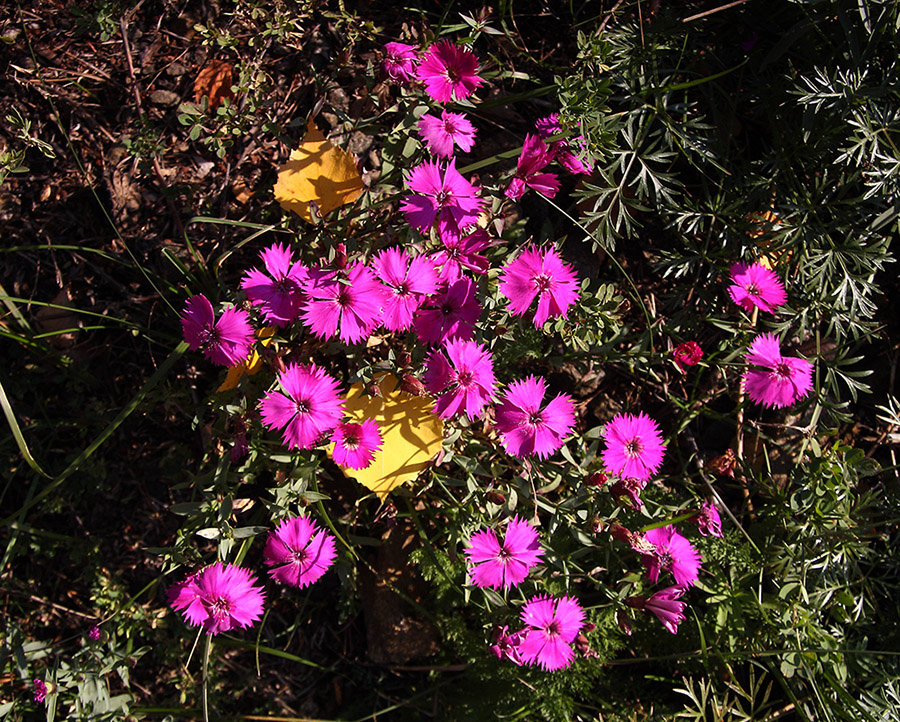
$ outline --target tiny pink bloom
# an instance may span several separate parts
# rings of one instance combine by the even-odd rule
[[[439,281],[451,284],[461,278],[463,273],[463,268],[469,269],[477,275],[482,275],[486,273],[490,265],[488,258],[478,252],[490,247],[490,238],[484,229],[479,228],[468,235],[459,237],[441,237],[442,249],[430,256],[435,265],[440,267]]]
[[[475,285],[469,278],[462,278],[451,284],[445,292],[434,297],[428,307],[419,311],[413,323],[413,327],[421,340],[429,344],[443,344],[454,339],[468,340],[472,337],[474,325],[480,317],[481,309],[475,297]]]
[[[261,401],[259,405],[263,421],[269,428],[283,430],[284,441],[289,448],[306,449],[313,448],[322,435],[332,430],[341,420],[343,402],[338,393],[338,383],[322,369],[314,365],[289,364],[285,370],[277,375],[280,389],[269,391]]]
[[[698,364],[703,357],[703,352],[700,346],[694,340],[690,340],[679,344],[673,350],[673,357],[680,370],[684,372],[687,367]]]
[[[465,99],[474,92],[476,88],[485,82],[478,74],[478,60],[474,54],[446,40],[442,40],[430,46],[417,69],[418,78],[424,83],[426,91],[433,100],[439,103]]]
[[[778,340],[774,334],[761,334],[751,344],[745,357],[747,362],[758,367],[746,370],[742,378],[742,382],[748,396],[755,403],[768,407],[782,408],[790,406],[800,399],[808,395],[813,386],[812,376],[813,364],[802,358],[782,356]]]
[[[698,530],[702,536],[706,536],[710,535],[718,537],[723,537],[720,515],[715,505],[710,501],[705,501],[694,520],[698,525]]]
[[[412,81],[415,77],[415,67],[417,59],[417,47],[397,42],[389,42],[384,45],[384,57],[381,64],[382,71],[390,80],[400,83],[406,83]]]
[[[760,263],[749,265],[742,263],[737,263],[732,266],[730,271],[732,282],[728,289],[731,299],[745,310],[750,312],[755,306],[763,311],[772,313],[787,301],[787,296],[783,283],[775,272]]]
[[[543,379],[532,375],[525,379],[512,382],[507,389],[502,403],[496,410],[496,429],[501,435],[502,444],[507,452],[520,457],[537,454],[541,458],[546,458],[562,446],[564,438],[571,432],[575,422],[574,405],[571,397],[566,394],[559,394],[542,408],[543,399],[546,393],[546,385]]]
[[[406,179],[408,185],[413,194],[405,198],[401,207],[410,225],[425,234],[437,223],[438,234],[442,237],[459,237],[464,229],[476,222],[483,205],[483,200],[478,197],[478,189],[470,183],[456,170],[455,159],[451,159],[445,168],[434,162],[427,161],[412,169]]]
[[[517,163],[517,169],[509,186],[505,192],[505,196],[518,201],[529,187],[550,198],[554,198],[559,188],[559,182],[556,173],[540,173],[553,159],[553,155],[544,142],[537,135],[527,135]]]
[[[503,268],[500,278],[500,291],[510,300],[509,310],[512,315],[524,315],[537,296],[538,302],[533,322],[537,328],[541,328],[548,318],[567,317],[568,310],[579,298],[577,277],[570,265],[564,262],[554,247],[547,247],[542,250],[532,247],[526,249],[513,261]]]
[[[411,326],[416,312],[426,297],[436,293],[438,279],[433,260],[422,256],[411,258],[407,253],[395,248],[384,250],[374,257],[372,263],[376,275],[385,287],[383,317],[383,326],[392,331],[404,331]]]
[[[625,478],[634,478],[645,482],[659,470],[663,460],[665,449],[657,422],[645,414],[641,413],[636,415],[626,414],[618,414],[602,431],[607,446],[602,455],[604,465],[606,469]]]
[[[434,351],[428,360],[423,380],[425,386],[429,393],[437,397],[434,410],[441,418],[446,419],[464,411],[471,420],[482,414],[484,408],[494,395],[496,384],[491,353],[482,344],[471,341],[451,340],[446,343],[443,351]]]
[[[262,616],[264,597],[263,587],[257,585],[256,577],[247,570],[238,566],[215,563],[192,575],[184,581],[176,594],[170,593],[170,605],[182,614],[188,623],[195,626],[202,625],[207,634],[212,635],[238,628],[245,628],[250,626]]]
[[[333,563],[336,553],[334,536],[329,532],[319,528],[315,521],[307,517],[292,517],[281,522],[274,530],[269,533],[263,553],[266,564],[270,566],[269,574],[276,582],[294,587],[304,588],[316,582]]]
[[[307,270],[300,262],[294,263],[290,250],[280,244],[275,244],[260,253],[266,272],[255,269],[249,270],[242,279],[241,286],[251,303],[259,307],[267,323],[271,323],[283,327],[294,321],[299,315],[303,297],[302,287],[307,278]]]
[[[184,337],[191,350],[202,349],[205,357],[214,363],[230,367],[240,364],[248,357],[254,338],[254,333],[247,312],[241,309],[233,308],[226,310],[217,321],[210,301],[202,294],[187,299],[181,318],[181,323]]]
[[[48,690],[45,682],[39,679],[33,679],[33,699],[36,704],[42,704],[45,700],[48,693]]]
[[[302,313],[302,321],[317,337],[330,338],[339,332],[339,339],[345,343],[356,343],[367,338],[381,322],[384,291],[370,270],[360,262],[349,268],[346,273],[313,268],[309,273],[309,282],[305,289],[309,299]]]
[[[576,637],[584,622],[584,612],[576,599],[566,596],[555,599],[540,595],[533,598],[524,605],[521,611],[522,622],[529,628],[525,630],[525,639],[519,643],[519,653],[526,663],[540,665],[545,671],[552,671],[568,667],[574,659],[575,653],[570,644]]]
[[[641,559],[647,571],[647,579],[654,584],[658,579],[660,571],[671,571],[678,585],[691,586],[696,582],[701,564],[700,556],[688,539],[677,532],[674,526],[668,525],[647,531],[644,536],[646,541],[653,545],[654,549],[651,553],[642,555]]]
[[[383,439],[377,423],[374,419],[365,419],[362,423],[344,422],[338,425],[333,432],[331,440],[335,445],[332,454],[333,459],[339,466],[355,469],[363,469],[369,467],[374,459],[375,452],[382,447]]]
[[[585,141],[581,136],[570,139],[561,139],[550,142],[550,151],[555,155],[555,159],[569,171],[574,174],[589,174],[594,170],[589,157],[585,153],[583,161],[576,152],[570,151],[570,143],[578,146],[580,150],[585,150]],[[562,129],[559,123],[558,114],[554,113],[535,122],[535,128],[540,138],[546,140],[556,134],[561,133]]]
[[[655,593],[648,598],[642,597],[632,597],[626,602],[630,607],[651,612],[656,615],[670,633],[677,634],[678,626],[685,618],[683,612],[686,603],[679,601],[686,590],[683,586],[675,585],[662,590]]]
[[[454,145],[465,152],[469,152],[474,144],[476,131],[474,127],[464,114],[450,112],[444,109],[440,118],[426,113],[419,119],[418,126],[419,132],[426,144],[428,149],[432,154],[448,158],[454,156]]]
[[[470,565],[469,573],[473,583],[480,588],[507,589],[517,586],[526,578],[531,568],[537,564],[544,553],[540,546],[538,532],[525,521],[516,516],[509,520],[502,545],[493,529],[486,529],[474,533],[469,540],[470,545],[464,552]]]
[[[508,659],[518,666],[522,665],[523,661],[519,652],[519,646],[525,635],[524,631],[520,630],[512,633],[508,633],[508,626],[494,628],[493,636],[493,643],[490,648],[498,659]]]
[[[94,625],[89,629],[88,634],[88,638],[92,641],[96,641],[100,640],[101,636],[101,631],[98,625]]]

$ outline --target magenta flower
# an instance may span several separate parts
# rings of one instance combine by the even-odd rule
[[[644,482],[657,472],[662,463],[665,451],[665,447],[657,423],[645,414],[641,413],[637,415],[625,414],[617,414],[602,431],[607,446],[602,455],[604,465],[606,469],[625,478],[629,476]]]
[[[640,496],[640,492],[645,488],[647,481],[631,477],[626,477],[616,481],[610,488],[610,492],[618,503],[626,507],[637,510],[641,509],[643,505]]]
[[[333,563],[336,553],[334,536],[329,532],[319,528],[315,521],[307,517],[295,517],[283,520],[274,530],[269,533],[263,554],[266,564],[270,566],[269,574],[276,582],[294,587],[304,588],[316,582]]]
[[[307,270],[300,262],[294,263],[290,250],[278,243],[262,251],[260,255],[267,272],[252,269],[246,273],[241,282],[241,286],[251,303],[260,307],[266,322],[284,327],[294,321],[299,315],[303,297],[302,288],[307,279]]]
[[[494,644],[490,648],[492,652],[496,655],[498,659],[508,659],[518,666],[522,665],[523,661],[519,652],[519,646],[525,635],[523,629],[513,633],[508,633],[508,626],[504,626],[495,628],[493,635]]]
[[[480,416],[487,403],[493,398],[496,386],[491,353],[481,344],[472,341],[450,340],[445,345],[444,351],[434,351],[428,360],[423,381],[428,392],[437,397],[434,410],[441,418],[448,419],[464,410],[470,420]]]
[[[538,532],[525,521],[516,516],[509,520],[502,545],[493,530],[487,529],[474,533],[469,540],[470,545],[464,552],[470,565],[469,572],[473,584],[481,588],[487,587],[506,590],[519,584],[526,578],[531,568],[537,564],[544,553],[540,546]]]
[[[656,615],[670,633],[677,634],[678,626],[685,618],[683,611],[686,604],[679,600],[686,590],[683,586],[675,585],[657,592],[649,597],[630,597],[626,603],[633,608],[650,612]]]
[[[217,562],[192,575],[177,587],[176,593],[170,592],[169,597],[171,606],[182,614],[186,622],[195,626],[201,625],[208,635],[212,635],[238,628],[245,628],[250,626],[262,616],[264,597],[263,587],[256,585],[257,580],[248,570],[234,565],[227,565]]]
[[[478,227],[473,233],[460,237],[441,237],[443,248],[430,256],[435,265],[440,267],[439,281],[451,284],[461,278],[463,273],[463,268],[467,268],[479,276],[486,273],[490,265],[488,258],[478,252],[490,247],[490,240],[487,231]]]
[[[559,188],[558,176],[554,173],[540,173],[554,158],[552,153],[537,135],[527,135],[517,163],[517,169],[504,195],[514,200],[519,200],[529,187],[550,198],[554,198]]]
[[[361,423],[344,422],[337,425],[330,440],[335,444],[332,454],[333,460],[340,466],[353,469],[363,469],[368,467],[372,464],[376,451],[382,447],[383,439],[377,423],[374,419],[366,419]]]
[[[346,278],[340,272],[323,269],[311,269],[306,290],[309,300],[302,312],[303,323],[310,328],[314,335],[325,338],[332,338],[339,331],[339,339],[345,343],[356,343],[367,338],[381,322],[384,291],[370,270],[364,264],[357,264],[346,270]]]
[[[496,411],[495,427],[501,435],[502,444],[507,452],[520,457],[536,454],[541,458],[546,458],[562,446],[564,438],[571,432],[575,422],[574,405],[571,396],[560,393],[542,408],[542,404],[546,391],[545,380],[532,375],[525,379],[512,382],[508,388],[502,403]]]
[[[718,511],[715,505],[710,501],[705,501],[694,520],[698,525],[698,530],[702,536],[706,536],[710,535],[722,538],[723,536],[721,525],[721,519]]]
[[[513,261],[503,268],[500,278],[500,290],[510,301],[509,310],[512,315],[524,315],[537,296],[538,302],[533,322],[537,328],[541,328],[548,318],[567,317],[568,310],[579,298],[577,277],[570,265],[563,262],[555,247],[547,247],[542,250],[532,247],[525,250]]]
[[[688,539],[678,533],[674,526],[668,525],[647,531],[644,536],[646,541],[652,544],[655,550],[651,553],[642,555],[641,560],[646,569],[648,579],[652,584],[657,581],[661,570],[671,571],[677,584],[685,587],[693,585],[697,580],[701,563],[701,558]]]
[[[259,406],[263,421],[269,428],[283,430],[284,441],[289,448],[306,449],[313,448],[321,436],[335,428],[341,419],[343,401],[337,393],[338,383],[322,369],[314,365],[289,364],[285,370],[277,375],[280,390],[270,390],[260,402]]]
[[[433,298],[433,306],[420,310],[412,325],[422,342],[432,344],[443,344],[454,339],[468,340],[472,337],[474,325],[480,317],[481,309],[475,297],[475,285],[469,278],[460,278],[443,293]]]
[[[387,77],[394,82],[405,83],[412,81],[415,77],[415,67],[417,59],[417,47],[397,42],[389,42],[384,45],[384,55],[381,65],[382,70]]]
[[[476,131],[474,127],[464,114],[450,112],[444,109],[440,118],[432,115],[426,114],[419,119],[418,126],[419,131],[429,150],[432,154],[448,158],[454,156],[454,146],[468,153],[474,145]]]
[[[581,137],[576,137],[572,139],[561,139],[550,142],[550,150],[554,155],[556,160],[570,172],[574,174],[590,174],[593,169],[589,156],[585,154],[583,160],[575,153],[570,150],[570,143],[577,145],[582,151],[585,147],[585,140]],[[558,114],[554,113],[535,122],[535,128],[540,138],[547,141],[551,136],[561,133],[562,129],[559,123]]]
[[[477,188],[464,179],[455,167],[455,159],[451,159],[445,168],[434,162],[425,162],[412,169],[407,177],[407,184],[414,194],[405,198],[401,207],[409,223],[420,232],[426,233],[436,222],[438,234],[443,238],[449,237],[458,238],[465,228],[476,222],[484,203],[478,196]]]
[[[749,313],[755,306],[763,311],[772,313],[787,301],[787,295],[783,284],[775,272],[760,263],[749,265],[742,263],[736,263],[731,268],[730,273],[733,284],[727,288],[731,299]]]
[[[694,340],[690,340],[679,344],[673,349],[673,356],[676,363],[681,371],[684,373],[687,367],[698,364],[703,357],[703,352],[700,346]]]
[[[442,40],[430,46],[417,69],[418,78],[424,83],[426,92],[435,101],[439,103],[465,99],[474,92],[476,88],[485,82],[478,75],[478,60],[474,54],[446,40]]]
[[[782,408],[790,406],[800,399],[808,395],[813,385],[812,376],[813,364],[802,358],[782,356],[777,338],[774,334],[761,334],[751,344],[745,357],[748,362],[761,368],[747,369],[742,378],[742,382],[748,396],[755,403],[768,407]]]
[[[521,616],[523,623],[530,628],[525,630],[525,638],[519,643],[519,654],[526,663],[537,664],[547,671],[552,671],[568,667],[576,655],[570,644],[576,637],[584,622],[584,612],[576,599],[566,596],[554,600],[547,596],[535,596],[522,607]]]
[[[408,254],[398,249],[393,248],[384,250],[374,257],[372,263],[376,276],[386,287],[384,295],[383,326],[392,331],[404,331],[411,326],[416,312],[426,297],[436,292],[438,279],[433,260],[425,257],[410,258]]]
[[[229,367],[237,366],[248,357],[254,338],[254,332],[246,311],[236,308],[227,309],[217,321],[210,301],[204,295],[196,295],[187,300],[181,318],[181,323],[184,337],[191,350],[202,349],[205,357],[214,363]]]
[[[101,637],[101,631],[98,625],[93,625],[88,632],[88,638],[92,641],[99,641]]]
[[[47,686],[44,681],[35,678],[33,681],[33,699],[36,704],[41,704],[44,702],[48,692]]]

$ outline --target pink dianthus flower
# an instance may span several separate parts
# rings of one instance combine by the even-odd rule
[[[205,357],[214,363],[230,367],[240,364],[248,357],[254,338],[254,333],[247,312],[238,308],[227,309],[217,321],[211,302],[204,296],[196,295],[187,300],[181,318],[183,334],[191,350],[202,349]]]
[[[372,463],[376,452],[383,445],[383,439],[377,422],[372,419],[366,419],[360,423],[348,422],[340,423],[335,429],[330,440],[335,444],[332,453],[333,460],[340,466],[353,469],[363,469],[369,467]]]
[[[526,249],[513,261],[505,266],[501,272],[499,290],[510,300],[509,310],[512,315],[524,315],[537,296],[538,302],[533,322],[537,328],[541,328],[548,318],[567,317],[568,310],[579,298],[577,277],[569,264],[564,263],[555,247],[547,247],[542,250],[532,247]]]
[[[568,667],[574,659],[575,653],[570,644],[574,640],[584,623],[584,612],[576,599],[566,596],[555,599],[539,595],[528,601],[521,610],[521,621],[530,628],[525,630],[525,638],[519,644],[519,654],[526,663],[538,665],[548,672]]]
[[[465,99],[474,92],[476,88],[485,82],[478,74],[478,60],[474,54],[463,48],[456,46],[446,39],[432,44],[418,65],[417,72],[418,78],[424,83],[426,92],[435,101],[439,103]]]
[[[383,326],[392,331],[404,331],[411,326],[416,312],[426,297],[436,293],[438,277],[432,259],[421,256],[412,259],[407,253],[395,248],[383,250],[373,258],[372,263],[376,276],[385,285],[383,316]]]
[[[526,578],[531,568],[537,564],[544,553],[540,546],[538,532],[525,521],[516,516],[509,520],[502,545],[493,529],[486,529],[474,533],[469,540],[469,546],[464,552],[470,565],[469,573],[473,583],[480,588],[507,589],[517,586]]]
[[[679,600],[687,589],[682,586],[675,585],[659,591],[648,597],[632,597],[627,600],[627,604],[633,608],[648,611],[656,615],[670,633],[677,634],[678,626],[685,618],[683,612],[685,603]]]
[[[748,363],[760,367],[746,370],[742,378],[742,382],[748,396],[755,403],[768,407],[782,408],[790,406],[800,399],[808,395],[813,385],[812,376],[813,364],[802,358],[782,356],[777,337],[773,334],[760,334],[751,344],[745,357]]]
[[[508,625],[495,628],[493,635],[493,643],[490,648],[498,659],[508,659],[518,666],[522,665],[523,661],[519,652],[519,646],[526,633],[522,630],[511,633],[508,632]]]
[[[657,423],[644,413],[634,414],[618,414],[604,428],[603,435],[607,445],[602,454],[603,462],[606,469],[623,477],[632,477],[644,482],[657,472],[662,463],[665,451],[665,447]]]
[[[478,228],[467,236],[441,237],[442,249],[429,257],[440,269],[438,277],[439,281],[451,284],[461,278],[464,267],[478,275],[486,273],[490,265],[487,257],[478,253],[490,246],[490,238],[484,229]]]
[[[763,311],[772,313],[787,301],[787,296],[783,283],[775,272],[760,263],[749,265],[742,263],[736,263],[731,268],[730,273],[733,284],[727,288],[731,299],[749,313],[755,306]]]
[[[394,82],[405,83],[412,81],[415,77],[415,67],[417,59],[417,47],[397,42],[389,42],[384,45],[384,55],[381,65],[382,70],[387,77]]]
[[[475,285],[469,278],[461,278],[448,287],[445,292],[434,297],[428,307],[419,311],[413,323],[414,329],[423,342],[431,344],[443,344],[452,339],[468,340],[472,337],[474,325],[480,317],[481,309],[475,297]]]
[[[507,389],[502,403],[496,410],[496,429],[501,435],[502,444],[507,452],[520,457],[537,454],[541,458],[546,458],[561,447],[564,439],[571,431],[575,423],[574,404],[570,395],[560,393],[542,408],[543,399],[546,393],[546,385],[543,379],[532,375],[525,379],[512,382]]]
[[[718,537],[723,537],[720,515],[715,505],[710,501],[705,501],[694,520],[698,525],[698,530],[702,536],[706,536],[710,535]]]
[[[697,580],[701,563],[701,557],[687,538],[678,533],[672,524],[647,531],[644,536],[645,540],[653,545],[654,549],[652,553],[642,555],[641,560],[646,569],[648,579],[652,584],[657,581],[661,570],[671,571],[677,584],[685,587],[693,585]]]
[[[259,306],[266,322],[284,327],[294,321],[299,315],[303,297],[302,287],[307,278],[307,270],[300,262],[294,263],[290,250],[278,243],[260,252],[266,272],[255,269],[249,270],[242,279],[241,286],[252,304]]]
[[[553,159],[553,154],[547,147],[544,141],[535,135],[527,135],[517,163],[517,169],[511,182],[504,194],[513,200],[519,200],[526,191],[527,186],[550,198],[554,198],[559,188],[558,176],[554,173],[540,173]]]
[[[270,390],[260,402],[259,406],[264,423],[270,428],[282,430],[285,443],[289,448],[306,449],[313,448],[322,435],[332,430],[341,421],[343,401],[337,393],[338,383],[322,369],[314,365],[289,364],[285,370],[277,375],[280,390]]]
[[[419,132],[426,144],[429,151],[435,155],[449,158],[454,155],[454,146],[465,152],[469,152],[474,144],[476,132],[474,127],[464,114],[451,112],[443,110],[440,118],[426,113],[419,119],[418,126]]]
[[[336,553],[334,536],[329,532],[319,528],[315,521],[307,517],[295,517],[283,520],[274,530],[269,533],[263,554],[266,564],[270,566],[269,574],[277,582],[293,587],[304,588],[316,582],[333,563]]]
[[[470,183],[456,170],[455,159],[451,159],[445,168],[434,162],[427,161],[412,169],[407,177],[407,184],[414,195],[406,196],[401,207],[409,224],[424,234],[436,223],[438,234],[442,237],[459,237],[465,228],[475,223],[483,206],[483,200],[478,197],[478,189]]]
[[[238,628],[245,628],[250,626],[262,616],[264,597],[263,587],[257,585],[257,580],[248,570],[234,565],[227,565],[217,562],[192,575],[182,583],[175,594],[170,593],[170,604],[176,611],[180,611],[187,622],[195,626],[201,625],[208,635],[212,635]]]
[[[700,346],[694,340],[690,340],[678,344],[673,350],[673,357],[680,370],[684,372],[687,367],[698,364],[703,357],[703,352]]]
[[[471,420],[482,414],[484,408],[494,395],[496,384],[491,353],[481,344],[473,341],[451,340],[445,344],[444,351],[434,351],[428,360],[423,380],[426,389],[433,395],[437,396],[435,411],[441,418],[446,419],[464,411]]]
[[[323,269],[312,269],[309,273],[309,282],[305,289],[309,299],[302,313],[302,321],[317,337],[332,338],[339,331],[339,339],[345,343],[356,343],[367,338],[381,322],[382,306],[384,295],[383,289],[369,269],[363,264],[359,263],[348,269],[344,278],[340,272]]]

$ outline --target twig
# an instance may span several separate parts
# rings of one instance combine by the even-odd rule
[[[743,466],[744,438],[743,439],[745,390],[743,382],[740,383],[737,402],[736,427],[736,444],[735,455],[739,463]],[[740,480],[740,484],[745,503],[752,519],[755,519],[755,510],[751,498],[746,479],[743,475]],[[755,329],[757,324],[759,307],[754,306],[753,313],[751,319],[751,329]]]
[[[603,20],[599,26],[597,31],[597,35],[599,35],[604,31],[606,26],[611,19],[613,15],[616,11],[622,4],[624,0],[618,0]]]
[[[734,0],[734,1],[718,7],[697,14],[683,19],[682,22],[685,23],[711,15],[731,8],[743,4],[749,0]]]

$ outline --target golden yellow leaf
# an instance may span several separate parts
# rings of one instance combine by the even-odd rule
[[[294,212],[309,222],[313,221],[309,203],[314,202],[318,208],[318,214],[323,217],[344,204],[354,202],[362,193],[364,186],[353,156],[335,146],[323,136],[311,119],[306,136],[298,149],[291,152],[290,160],[280,168],[274,190],[275,197],[284,210]]]
[[[217,390],[218,393],[236,388],[241,378],[245,375],[255,375],[261,368],[262,361],[254,346],[248,359],[241,364],[229,368],[225,379]],[[265,347],[269,345],[275,333],[275,326],[269,326],[261,328],[255,335]]]
[[[383,500],[391,490],[415,478],[428,467],[432,459],[441,449],[443,437],[443,421],[433,412],[434,400],[428,397],[415,397],[398,389],[398,380],[392,375],[386,375],[378,382],[382,397],[369,396],[361,383],[353,385],[347,395],[345,411],[353,421],[360,422],[367,418],[374,419],[378,423],[383,439],[383,445],[368,468],[360,470],[342,468],[344,474],[356,480],[377,494]],[[327,449],[330,456],[333,447]]]

